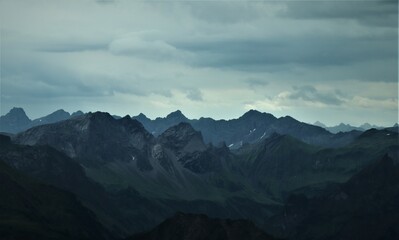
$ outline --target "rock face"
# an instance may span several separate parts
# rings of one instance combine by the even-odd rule
[[[187,123],[179,123],[179,124],[168,129],[160,135],[159,140],[160,143],[178,152],[187,152],[189,153],[197,151],[205,151],[206,147],[203,141],[202,136],[200,132],[195,131],[191,125]]]
[[[226,220],[209,218],[204,215],[178,213],[173,217],[166,220],[151,231],[133,236],[126,240],[182,240],[190,239],[191,240],[240,240],[244,239],[249,240],[270,240],[275,239],[258,228],[251,222],[247,220]]]
[[[229,161],[230,155],[228,149],[209,146],[204,144],[201,133],[196,131],[187,123],[182,123],[168,129],[157,138],[146,131],[141,123],[127,116],[117,120],[107,113],[96,112],[79,116],[57,123],[35,127],[15,136],[14,141],[20,144],[33,145],[49,145],[64,153],[83,165],[95,180],[105,184],[118,181],[130,182],[136,186],[139,181],[143,191],[157,191],[158,187],[163,188],[168,192],[168,186],[179,193],[186,191],[196,192],[194,185],[205,189],[208,178],[199,175],[218,173],[223,170],[223,162]],[[142,181],[149,178],[155,180],[154,182]],[[153,184],[160,185],[154,188]]]
[[[168,129],[162,134],[159,136],[158,140],[164,147],[169,149],[172,154],[171,158],[176,158],[183,166],[185,168],[195,173],[203,173],[221,170],[221,164],[220,157],[226,157],[228,155],[218,155],[213,147],[208,147],[204,144],[201,133],[194,130],[190,124],[186,123],[181,123]]]
[[[204,145],[201,133],[196,131],[187,123],[181,123],[168,129],[157,138],[148,133],[139,122],[127,116],[117,120],[107,113],[96,112],[76,117],[60,123],[35,127],[15,136],[15,141],[20,144],[33,145],[50,145],[78,161],[88,167],[105,165],[111,162],[123,162],[128,163],[132,162],[140,171],[152,171],[159,164],[166,170],[179,168],[181,164],[182,166],[197,173],[217,169],[217,165],[221,166],[220,157],[216,156],[216,148]]]
[[[16,142],[28,145],[50,145],[66,154],[70,157],[76,159],[83,164],[88,165],[93,164],[98,165],[105,164],[111,161],[120,161],[129,162],[133,157],[137,160],[137,164],[140,169],[149,170],[152,168],[147,160],[146,155],[150,148],[149,144],[153,141],[153,137],[144,129],[140,123],[127,117],[117,120],[107,113],[96,112],[75,117],[66,121],[60,122],[54,125],[45,125],[33,128],[16,136]]]

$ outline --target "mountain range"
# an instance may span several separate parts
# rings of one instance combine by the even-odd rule
[[[10,133],[14,134],[28,129],[32,127],[47,124],[58,122],[73,117],[78,116],[84,113],[80,111],[75,112],[71,114],[61,109],[54,112],[46,116],[42,117],[32,120],[28,118],[24,110],[21,108],[14,107],[5,115],[0,117],[0,132]]]
[[[119,118],[103,112],[80,114],[49,124],[39,125],[10,136],[1,135],[0,161],[10,170],[22,176],[75,197],[77,202],[72,208],[91,213],[91,224],[85,231],[97,229],[100,239],[123,238],[135,234],[133,239],[162,239],[159,234],[170,237],[179,221],[187,223],[182,231],[182,237],[197,231],[205,231],[205,236],[224,236],[216,239],[228,239],[233,230],[229,229],[239,219],[248,219],[242,223],[243,229],[233,234],[241,234],[265,236],[270,236],[265,231],[282,238],[303,239],[315,235],[314,239],[326,239],[333,236],[330,230],[322,231],[312,227],[312,220],[327,213],[315,208],[307,208],[301,215],[293,210],[293,216],[300,216],[301,221],[295,220],[289,227],[280,222],[281,216],[294,199],[304,199],[323,209],[329,208],[318,202],[325,202],[331,192],[342,187],[348,196],[357,196],[356,201],[348,203],[347,209],[359,204],[358,211],[367,213],[367,206],[358,203],[364,200],[366,194],[357,194],[358,189],[367,189],[368,183],[362,172],[367,172],[369,178],[385,176],[382,172],[367,170],[381,163],[381,157],[395,168],[399,162],[399,145],[397,128],[375,129],[334,134],[322,128],[300,122],[290,117],[276,118],[270,114],[250,111],[238,119],[225,121],[209,119],[189,120],[179,111],[162,118],[148,120],[142,114],[136,117],[127,116]],[[352,212],[347,217],[345,211],[337,211],[336,219],[349,219],[359,212]],[[53,230],[47,236],[39,225],[31,231],[40,232],[44,238],[51,238]],[[376,192],[375,197],[382,196],[382,207],[389,203],[383,200],[391,196]],[[387,205],[393,212],[392,219],[396,219],[397,205]],[[60,223],[46,225],[49,229],[58,229]],[[17,233],[20,226],[18,221],[10,235]],[[222,231],[207,235],[215,226]],[[326,224],[328,217],[316,220],[321,224]],[[26,188],[35,197],[35,193],[28,184]],[[84,239],[76,229],[76,239]],[[305,229],[303,235],[297,233],[299,229]],[[68,239],[64,231],[58,235]],[[384,180],[389,188],[392,184]],[[38,215],[40,210],[31,214]],[[392,180],[393,189],[397,189]],[[354,185],[349,182],[361,182]],[[385,177],[391,176],[388,171]]]
[[[316,126],[300,122],[288,116],[277,118],[270,114],[259,112],[255,110],[250,110],[238,119],[226,120],[215,120],[211,118],[203,118],[191,120],[187,118],[179,111],[172,112],[164,118],[149,119],[143,113],[131,118],[138,120],[151,135],[158,136],[167,129],[182,122],[187,122],[196,130],[201,132],[205,143],[212,143],[215,147],[225,143],[229,148],[236,149],[240,148],[243,144],[256,142],[274,133],[287,134],[291,135],[305,142],[316,145],[333,147],[342,146],[351,141],[361,132],[359,131],[354,131],[337,135],[332,134],[324,129]],[[62,109],[43,117],[33,120],[29,119],[22,108],[13,108],[5,115],[0,117],[0,132],[15,134],[36,126],[44,125],[61,121],[83,115],[81,111],[70,114]],[[122,117],[112,115],[116,119],[121,119]]]
[[[318,126],[324,128],[330,132],[335,134],[336,133],[342,132],[359,131],[363,131],[368,130],[373,128],[378,129],[383,129],[384,127],[368,124],[370,123],[365,123],[361,125],[358,127],[353,126],[349,124],[347,124],[341,123],[335,126],[329,127],[328,127],[324,124],[318,121],[317,121],[312,125]]]

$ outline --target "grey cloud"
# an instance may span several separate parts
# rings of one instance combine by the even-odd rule
[[[187,95],[187,98],[193,101],[203,101],[203,97],[201,91],[197,89],[189,89],[191,90],[187,90],[186,97]]]
[[[2,63],[2,95],[18,98],[38,98],[45,99],[65,97],[91,97],[112,96],[117,92],[141,96],[149,94],[134,85],[127,84],[124,82],[118,82],[110,77],[102,75],[91,74],[82,76],[78,71],[72,71],[67,68],[70,66],[54,64],[50,63],[51,59],[46,61],[30,57],[23,59],[16,59],[20,62],[14,62],[10,60],[6,62]],[[55,63],[57,58],[52,58]]]
[[[131,35],[117,39],[116,39],[109,44],[109,51],[116,55],[126,55],[159,61],[164,61],[182,59],[184,54],[183,52],[176,49],[175,47],[160,39],[147,39],[139,34],[131,34]]]
[[[330,105],[341,105],[343,102],[336,94],[332,93],[324,93],[320,92],[315,88],[312,86],[307,85],[303,86],[293,86],[294,92],[289,95],[288,97],[293,100],[296,100],[301,99],[305,101],[316,102],[325,103],[323,104]]]
[[[380,59],[382,60],[397,59],[397,36],[359,37],[353,37],[313,35],[314,36],[299,36],[288,39],[240,40],[234,40],[230,39],[222,40],[195,42],[176,42],[171,44],[176,48],[191,52],[197,56],[191,64],[195,66],[200,66],[220,68],[230,68],[253,71],[271,71],[275,70],[288,71],[287,67],[282,67],[277,65],[296,64],[315,67],[347,65],[354,63]]]
[[[341,109],[342,113],[335,119],[352,115],[352,109],[345,109],[343,101],[347,101],[360,94],[359,103],[376,107],[362,109],[363,116],[372,116],[377,110],[381,112],[375,121],[386,121],[397,117],[397,111],[389,115],[384,105],[374,104],[373,96],[398,99],[391,89],[397,89],[398,71],[398,45],[397,24],[397,1],[384,3],[343,1],[326,1],[319,3],[312,1],[287,1],[267,3],[232,1],[234,2],[196,1],[187,3],[183,1],[166,2],[160,1],[87,1],[83,2],[63,0],[50,4],[46,0],[28,1],[1,0],[2,46],[1,76],[2,83],[1,104],[9,106],[16,102],[27,103],[38,108],[48,108],[48,104],[57,103],[58,109],[68,105],[76,109],[90,102],[95,110],[108,110],[126,113],[134,101],[135,110],[151,113],[154,117],[173,109],[191,109],[193,114],[225,118],[237,117],[246,108],[238,94],[247,102],[257,102],[262,99],[271,104],[275,101],[291,106],[290,110],[299,112],[306,108],[317,115],[321,109]],[[279,114],[285,109],[264,107]],[[346,92],[333,91],[336,85]],[[223,105],[216,101],[220,98],[225,99]],[[290,89],[294,84],[306,86]],[[265,100],[265,95],[276,97]],[[190,100],[196,101],[193,109]],[[286,7],[285,13],[277,12]]]
[[[154,91],[154,93],[168,98],[172,98],[173,97],[173,93],[169,90],[161,90],[157,91]]]
[[[267,86],[269,83],[265,80],[264,79],[250,78],[251,79],[246,79],[245,81],[250,87],[254,88]]]
[[[297,2],[293,1],[286,3],[287,7],[285,11],[281,13],[281,16],[299,19],[335,19],[339,18],[355,20],[362,24],[376,26],[397,27],[398,1],[396,0],[387,0],[365,1],[360,0],[356,1],[301,1]]]
[[[115,3],[115,0],[95,0],[97,3],[102,4],[110,4]]]
[[[241,1],[233,2],[226,4],[226,2],[220,1],[203,2],[199,1],[193,1],[184,4],[188,5],[194,17],[207,22],[212,23],[229,24],[241,22],[250,21],[259,18],[261,15],[258,10],[259,6],[259,3]]]
[[[92,51],[103,50],[107,50],[108,48],[108,44],[106,43],[55,43],[46,44],[46,46],[37,48],[36,50],[42,52],[49,52],[60,53],[75,52]]]

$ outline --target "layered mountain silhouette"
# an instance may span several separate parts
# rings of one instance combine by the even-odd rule
[[[151,120],[142,114],[132,118],[141,122],[148,131],[155,135],[159,135],[168,128],[181,122],[186,122],[191,124],[193,128],[199,131],[203,134],[205,142],[215,145],[219,145],[223,142],[232,149],[240,148],[244,143],[253,143],[263,139],[275,133],[284,134],[288,134],[307,143],[316,145],[333,147],[342,146],[352,141],[361,132],[354,132],[347,134],[335,135],[320,127],[300,122],[289,116],[277,118],[270,114],[261,112],[254,110],[250,110],[238,119],[226,120],[215,120],[211,118],[203,118],[192,120],[187,119],[180,111],[176,111],[163,118],[158,118]]]
[[[166,129],[183,122],[189,123],[196,130],[202,133],[205,143],[211,143],[216,146],[218,146],[224,143],[230,148],[235,149],[240,148],[243,144],[256,142],[275,133],[284,134],[288,134],[301,140],[307,143],[321,146],[334,147],[343,146],[353,140],[356,136],[360,134],[360,131],[353,131],[349,133],[342,133],[339,135],[335,135],[321,127],[316,126],[298,121],[289,116],[277,118],[270,114],[259,112],[255,110],[250,110],[238,119],[226,120],[215,120],[211,118],[203,118],[191,120],[184,116],[182,112],[178,110],[171,113],[164,118],[159,117],[154,120],[149,119],[143,113],[132,118],[142,123],[145,129],[152,135],[157,136],[163,133]],[[33,120],[29,119],[22,108],[13,108],[10,112],[0,118],[0,132],[17,133],[28,129],[32,127],[61,121],[84,114],[80,111],[70,114],[63,110],[59,110],[44,117]],[[116,116],[112,118],[119,119],[122,117]]]
[[[299,122],[290,117],[276,118],[269,114],[250,111],[241,118],[227,121],[217,121],[210,119],[187,120],[181,112],[176,112],[167,117],[169,123],[160,117],[157,124],[141,115],[141,120],[128,116],[117,118],[107,113],[99,112],[82,114],[57,122],[33,127],[10,137],[1,135],[0,159],[20,174],[75,196],[78,201],[88,211],[93,213],[103,230],[102,236],[124,237],[140,232],[147,232],[134,237],[157,237],[165,228],[165,223],[153,228],[177,212],[191,213],[196,215],[180,214],[187,224],[182,231],[183,236],[197,230],[196,225],[191,225],[191,219],[195,222],[202,221],[198,214],[203,214],[220,220],[204,219],[204,236],[210,237],[215,226],[219,229],[233,222],[219,219],[248,219],[264,230],[285,238],[297,237],[301,239],[328,239],[332,232],[320,224],[320,232],[312,227],[313,208],[304,208],[303,212],[291,212],[295,217],[282,219],[292,221],[283,225],[279,213],[288,207],[287,198],[301,203],[312,201],[318,206],[317,199],[329,199],[324,197],[351,181],[384,155],[395,165],[399,160],[399,144],[397,131],[389,129],[332,134],[324,129]],[[176,122],[158,134],[148,132],[148,125],[165,126]],[[256,228],[241,222],[248,237],[257,232]],[[228,145],[234,144],[220,139],[229,139],[240,141],[238,150]],[[202,121],[204,132],[209,131],[208,136],[194,126]],[[229,235],[232,231],[225,229],[218,234]],[[329,222],[327,217],[317,220],[322,224]],[[321,142],[329,140],[329,144],[311,143],[316,140]],[[243,140],[243,134],[249,129],[250,135]],[[256,136],[258,129],[262,129],[262,135]],[[367,196],[359,194],[359,202]],[[337,215],[337,219],[346,219],[346,216]],[[303,235],[297,234],[298,229],[303,229]],[[171,232],[164,231],[165,236],[170,236]],[[349,212],[349,218],[357,213]],[[352,189],[363,188],[360,184]],[[147,126],[139,121],[147,121]],[[381,195],[383,199],[389,195]]]
[[[378,129],[382,129],[384,128],[379,126],[368,124],[370,123],[365,123],[358,127],[353,126],[349,124],[347,124],[341,123],[335,126],[329,127],[328,127],[324,124],[318,121],[317,121],[312,125],[318,126],[324,128],[330,132],[335,134],[336,133],[342,132],[361,131],[365,131],[374,128]]]
[[[83,112],[79,111],[75,112],[71,114],[61,109],[54,112],[46,116],[33,120],[29,119],[23,109],[14,107],[10,111],[10,112],[5,115],[0,117],[0,132],[12,133],[13,134],[26,130],[32,127],[47,124],[53,123],[68,119],[76,116],[83,115]]]

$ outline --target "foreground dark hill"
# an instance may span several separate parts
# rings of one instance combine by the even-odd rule
[[[270,220],[270,226],[274,226],[279,231],[281,235],[293,239],[365,239],[363,240],[382,239],[393,240],[399,238],[399,165],[394,163],[393,159],[386,155],[381,159],[372,163],[356,174],[349,180],[345,183],[331,186],[323,190],[321,194],[315,197],[309,198],[303,195],[294,195],[289,198],[284,213],[275,217]]]
[[[111,239],[109,234],[100,224],[93,213],[83,206],[81,204],[74,195],[51,186],[43,184],[31,178],[25,176],[5,164],[0,157],[0,233],[1,239],[102,239]]]
[[[152,227],[176,211],[171,207],[155,203],[141,196],[137,191],[132,188],[124,188],[114,191],[107,191],[100,185],[87,177],[83,168],[77,162],[60,152],[49,146],[33,146],[19,145],[11,143],[10,138],[0,134],[0,159],[13,168],[24,174],[36,179],[42,182],[73,193],[77,196],[78,200],[95,213],[99,221],[116,237],[122,237]]]
[[[268,138],[258,143],[246,146],[235,152],[236,156],[236,160],[233,165],[236,170],[242,173],[246,179],[250,180],[254,186],[267,192],[269,196],[277,200],[283,200],[289,193],[296,192],[300,192],[312,195],[330,183],[339,183],[347,181],[349,178],[380,156],[387,154],[397,162],[399,159],[399,135],[396,133],[385,130],[372,129],[365,132],[354,140],[352,143],[340,148],[323,148],[307,144],[287,135],[283,135],[275,134]]]
[[[128,240],[184,240],[188,239],[193,240],[240,240],[244,239],[249,240],[271,240],[275,239],[258,228],[251,222],[247,220],[228,220],[210,218],[204,215],[178,213],[173,217],[166,220],[155,228],[148,232],[136,235],[127,239]]]

